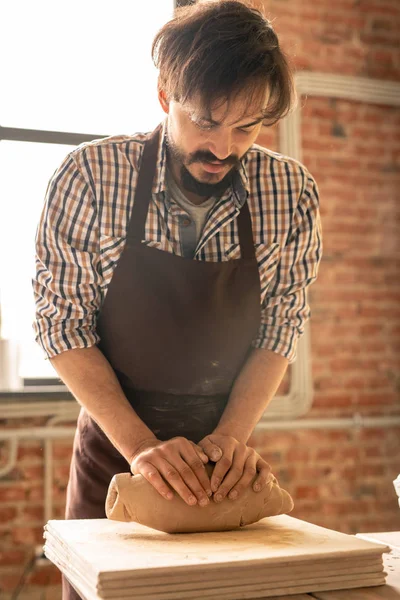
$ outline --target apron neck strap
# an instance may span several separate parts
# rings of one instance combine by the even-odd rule
[[[242,207],[238,216],[238,228],[240,245],[241,253],[241,257],[245,259],[250,259],[255,258],[255,251],[253,237],[252,226],[248,202],[246,201]]]
[[[151,134],[145,143],[141,160],[135,193],[133,208],[128,228],[127,237],[138,242],[145,238],[145,226],[148,210],[149,203],[151,198],[153,182],[157,166],[157,160],[160,136],[162,125],[161,123]],[[241,253],[241,257],[245,259],[255,258],[255,252],[253,239],[251,219],[247,200],[239,212],[238,219],[238,228]]]
[[[160,124],[151,134],[149,138],[145,142],[140,165],[135,193],[133,206],[127,234],[127,237],[133,239],[138,242],[145,238],[145,226],[149,203],[151,198],[154,177],[156,172],[159,141],[162,125]]]

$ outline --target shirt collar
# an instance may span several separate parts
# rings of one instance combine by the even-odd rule
[[[247,199],[250,192],[249,183],[249,179],[246,166],[248,161],[247,154],[240,162],[239,167],[235,173],[232,188],[228,188],[221,200],[225,199],[232,195],[237,208],[241,208]],[[157,157],[157,166],[156,173],[153,184],[152,192],[156,194],[165,193],[167,189],[166,164],[167,158],[166,129],[167,125],[167,117],[162,123],[160,139]]]
[[[157,156],[157,167],[155,177],[153,182],[152,193],[159,194],[166,191],[167,187],[166,180],[166,162],[167,158],[166,143],[166,131],[167,119],[166,117],[162,123],[162,126],[159,140],[159,144]]]

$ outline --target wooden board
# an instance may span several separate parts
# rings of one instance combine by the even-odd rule
[[[105,519],[50,521],[46,527],[45,537],[49,533],[60,541],[72,560],[78,559],[86,569],[97,577],[101,574],[103,582],[108,576],[139,577],[147,576],[156,577],[180,572],[193,573],[198,569],[209,572],[229,563],[235,569],[241,566],[271,566],[290,561],[292,563],[339,558],[343,561],[352,558],[380,557],[387,547],[315,525],[286,515],[263,519],[257,523],[236,531],[213,533],[181,534],[165,534],[134,523],[120,523]]]
[[[45,529],[45,553],[60,569],[85,600],[126,600],[130,599],[153,600],[230,600],[270,598],[302,593],[355,588],[380,585],[385,582],[381,554],[390,550],[387,546],[331,530],[285,515],[264,519],[256,524],[230,532],[187,534],[165,534],[134,523],[121,523],[105,519],[58,521],[49,521]]]
[[[385,571],[387,574],[386,581],[386,585],[373,588],[363,588],[349,592],[341,591],[331,592],[326,592],[315,594],[314,597],[320,600],[400,600],[400,532],[380,532],[376,533],[356,534],[361,539],[371,540],[392,546],[391,552],[383,554],[383,562]]]
[[[359,533],[355,536],[364,539],[382,543],[390,547],[395,549],[400,550],[400,531],[393,531],[389,532],[385,532],[363,533]]]
[[[318,576],[328,576],[358,575],[382,572],[382,559],[364,559],[360,560],[348,559],[345,565],[338,560],[315,561],[310,565],[301,564],[293,565],[288,563],[270,568],[266,566],[252,567],[250,574],[248,569],[243,567],[233,570],[229,565],[209,573],[203,571],[187,576],[182,573],[178,575],[169,574],[162,578],[162,585],[166,587],[187,584],[209,587],[218,585],[219,581],[227,578],[234,583],[246,583],[272,581],[282,581],[290,573],[291,578],[302,579],[307,579]],[[87,579],[89,584],[97,585],[98,590],[105,592],[109,589],[113,590],[120,586],[120,576],[104,580],[94,580],[90,581],[84,568],[77,560],[73,561],[64,550],[64,549],[50,538],[46,542],[46,553],[57,557],[63,571],[72,563],[78,575]],[[155,585],[155,577],[134,578],[124,576],[124,585],[131,585],[142,586]]]
[[[200,581],[189,581],[185,583],[176,583],[172,585],[165,581],[158,583],[154,580],[143,586],[130,583],[123,579],[118,582],[118,586],[106,589],[97,587],[97,593],[103,598],[127,597],[132,594],[132,589],[138,597],[143,598],[153,597],[160,598],[191,597],[198,594],[201,589],[203,597],[212,597],[216,595],[220,596],[224,593],[230,594],[241,591],[254,592],[284,588],[291,589],[301,587],[305,589],[311,589],[318,585],[329,585],[332,590],[337,584],[344,588],[348,583],[354,585],[364,585],[369,581],[371,585],[377,585],[384,582],[384,577],[381,570],[380,572],[352,576],[343,572],[338,576],[328,571],[317,576],[311,572],[299,577],[294,577],[290,570],[285,573],[279,578],[266,577],[257,581],[249,574],[248,578],[234,580],[234,578],[211,582],[207,579]],[[61,561],[59,557],[48,548],[47,553],[49,557],[64,572],[72,574],[76,580],[84,580],[89,587],[91,585],[82,574],[75,569],[73,565],[67,565]]]

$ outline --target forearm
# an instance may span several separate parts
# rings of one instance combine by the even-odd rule
[[[109,363],[97,346],[93,346],[89,348],[69,350],[49,359],[60,377],[77,400],[98,424],[113,444],[130,464],[133,454],[146,442],[156,438],[151,431],[136,414],[126,398],[115,374]]]
[[[228,403],[217,427],[214,432],[231,436],[242,442],[246,443],[265,410],[275,394],[282,380],[288,365],[288,360],[284,357],[267,349],[253,349],[253,350],[237,378],[233,386]]]

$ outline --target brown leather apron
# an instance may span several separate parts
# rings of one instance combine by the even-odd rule
[[[258,267],[255,256],[250,215],[246,202],[237,217],[241,252],[241,259],[222,262],[206,262],[189,259],[150,247],[144,243],[146,218],[151,197],[161,130],[159,125],[145,144],[125,246],[114,272],[98,321],[97,330],[101,338],[99,346],[113,368],[128,400],[138,415],[160,440],[166,440],[179,435],[196,442],[213,431],[221,417],[234,381],[249,353],[260,324],[260,287]],[[105,500],[109,483],[114,473],[130,471],[129,464],[115,448],[92,418],[82,408],[78,421],[67,493],[66,519],[105,518]],[[80,598],[64,578],[63,585],[63,600],[74,600]]]

